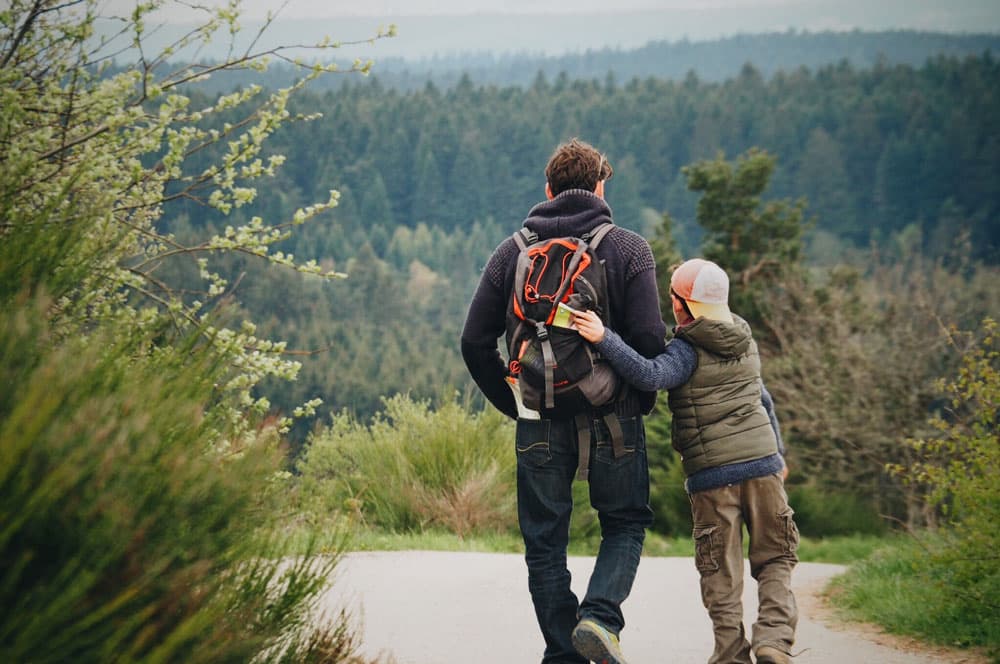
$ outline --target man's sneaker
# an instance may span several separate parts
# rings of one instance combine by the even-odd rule
[[[572,642],[577,652],[590,660],[599,664],[626,664],[625,660],[621,651],[618,638],[598,623],[589,619],[582,619],[572,632]]]
[[[757,664],[791,664],[791,659],[789,655],[771,646],[761,646],[756,652],[756,660]]]

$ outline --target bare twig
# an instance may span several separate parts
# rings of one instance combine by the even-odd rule
[[[0,61],[0,68],[7,66],[13,56],[17,51],[21,43],[37,19],[43,12],[42,8],[43,0],[35,0],[33,5],[19,31],[12,43],[9,50]]]

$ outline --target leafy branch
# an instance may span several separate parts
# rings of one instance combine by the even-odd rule
[[[259,216],[207,238],[183,241],[168,232],[164,211],[172,201],[186,200],[205,205],[221,218],[257,199],[256,181],[273,176],[284,161],[283,155],[260,156],[266,140],[284,123],[316,119],[320,114],[302,115],[288,111],[289,97],[325,73],[368,73],[372,63],[357,60],[346,70],[333,62],[306,62],[292,53],[305,50],[321,54],[395,35],[394,26],[368,40],[261,46],[262,36],[275,18],[271,14],[244,50],[233,48],[239,28],[239,1],[212,8],[191,3],[154,0],[137,4],[129,16],[106,16],[100,0],[15,0],[0,16],[0,190],[1,234],[15,234],[56,219],[76,232],[77,254],[98,258],[81,279],[67,280],[57,308],[66,334],[83,331],[103,320],[130,327],[160,327],[161,317],[179,338],[194,330],[231,369],[231,377],[221,388],[220,403],[235,424],[247,413],[264,413],[269,403],[252,395],[253,387],[267,376],[294,378],[300,365],[282,356],[314,351],[288,351],[284,344],[257,338],[248,322],[237,332],[208,324],[214,309],[191,295],[199,292],[214,299],[214,307],[227,300],[227,280],[207,266],[210,255],[247,255],[273,264],[330,279],[347,276],[274,249],[294,228],[321,216],[337,205],[339,194],[333,190],[326,201],[302,206],[288,219],[267,223]],[[259,85],[217,97],[207,108],[192,110],[188,92],[213,75],[233,70],[265,71],[272,58],[295,63],[306,74],[294,84],[263,96]],[[204,21],[158,52],[149,52],[150,19],[173,5],[203,13]],[[228,57],[216,63],[184,65],[161,75],[171,62],[190,48],[198,49],[226,29],[230,37]],[[154,272],[176,258],[193,260],[203,289],[194,289]],[[110,37],[97,36],[96,23],[121,21],[123,28]],[[210,154],[212,164],[195,172],[184,167],[198,153]],[[134,64],[110,74],[111,62],[130,54]]]

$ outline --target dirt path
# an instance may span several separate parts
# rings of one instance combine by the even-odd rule
[[[539,662],[543,648],[527,589],[527,575],[521,555],[410,551],[348,554],[338,568],[337,579],[324,598],[324,607],[331,613],[342,607],[349,608],[361,625],[364,655],[402,664],[517,664]],[[690,558],[643,558],[631,596],[623,606],[627,623],[621,642],[630,664],[704,664],[712,649],[711,625],[700,602],[697,574]],[[882,634],[870,626],[839,623],[816,595],[829,578],[844,570],[838,565],[801,563],[792,579],[800,608],[795,664],[829,664],[847,662],[871,664],[985,663],[974,655],[924,648],[911,641]],[[594,562],[592,557],[570,558],[574,590],[581,596]],[[748,575],[743,597],[746,624],[754,621],[756,585]]]

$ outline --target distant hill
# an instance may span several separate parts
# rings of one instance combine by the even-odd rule
[[[428,79],[445,86],[455,83],[465,72],[477,83],[530,84],[540,70],[550,80],[564,71],[571,79],[604,78],[610,71],[620,81],[635,78],[683,79],[690,71],[705,81],[720,81],[736,76],[744,64],[749,62],[767,78],[779,70],[792,70],[803,66],[812,69],[845,60],[860,68],[867,68],[881,60],[890,64],[922,65],[930,57],[980,55],[986,51],[1000,54],[1000,34],[965,35],[906,31],[874,32],[789,32],[739,35],[710,41],[656,41],[634,50],[604,49],[552,57],[524,55],[492,56],[488,54],[432,58],[413,63],[397,59],[376,61],[376,74],[388,85],[404,87],[415,82],[407,79]]]
[[[740,35],[708,41],[656,41],[635,49],[607,48],[557,56],[530,54],[497,55],[487,52],[442,56],[412,60],[397,57],[377,58],[373,74],[381,85],[395,89],[410,90],[422,88],[429,82],[440,88],[451,88],[465,75],[476,84],[504,86],[530,86],[540,74],[551,81],[564,74],[571,79],[604,79],[610,74],[620,83],[636,77],[681,80],[692,72],[702,81],[717,82],[736,76],[747,62],[767,78],[780,70],[789,71],[804,67],[814,70],[823,66],[845,61],[857,68],[868,68],[878,63],[920,66],[932,57],[945,56],[960,58],[987,53],[1000,54],[1000,34],[956,34],[908,31],[862,32],[821,32],[788,31],[777,33]],[[275,65],[264,79],[272,86],[287,84],[296,74],[287,66]],[[337,88],[348,81],[357,82],[357,77],[333,75],[314,82],[314,89]],[[238,73],[213,82],[220,89],[231,89],[243,81]],[[261,76],[252,73],[253,79],[261,83]]]

